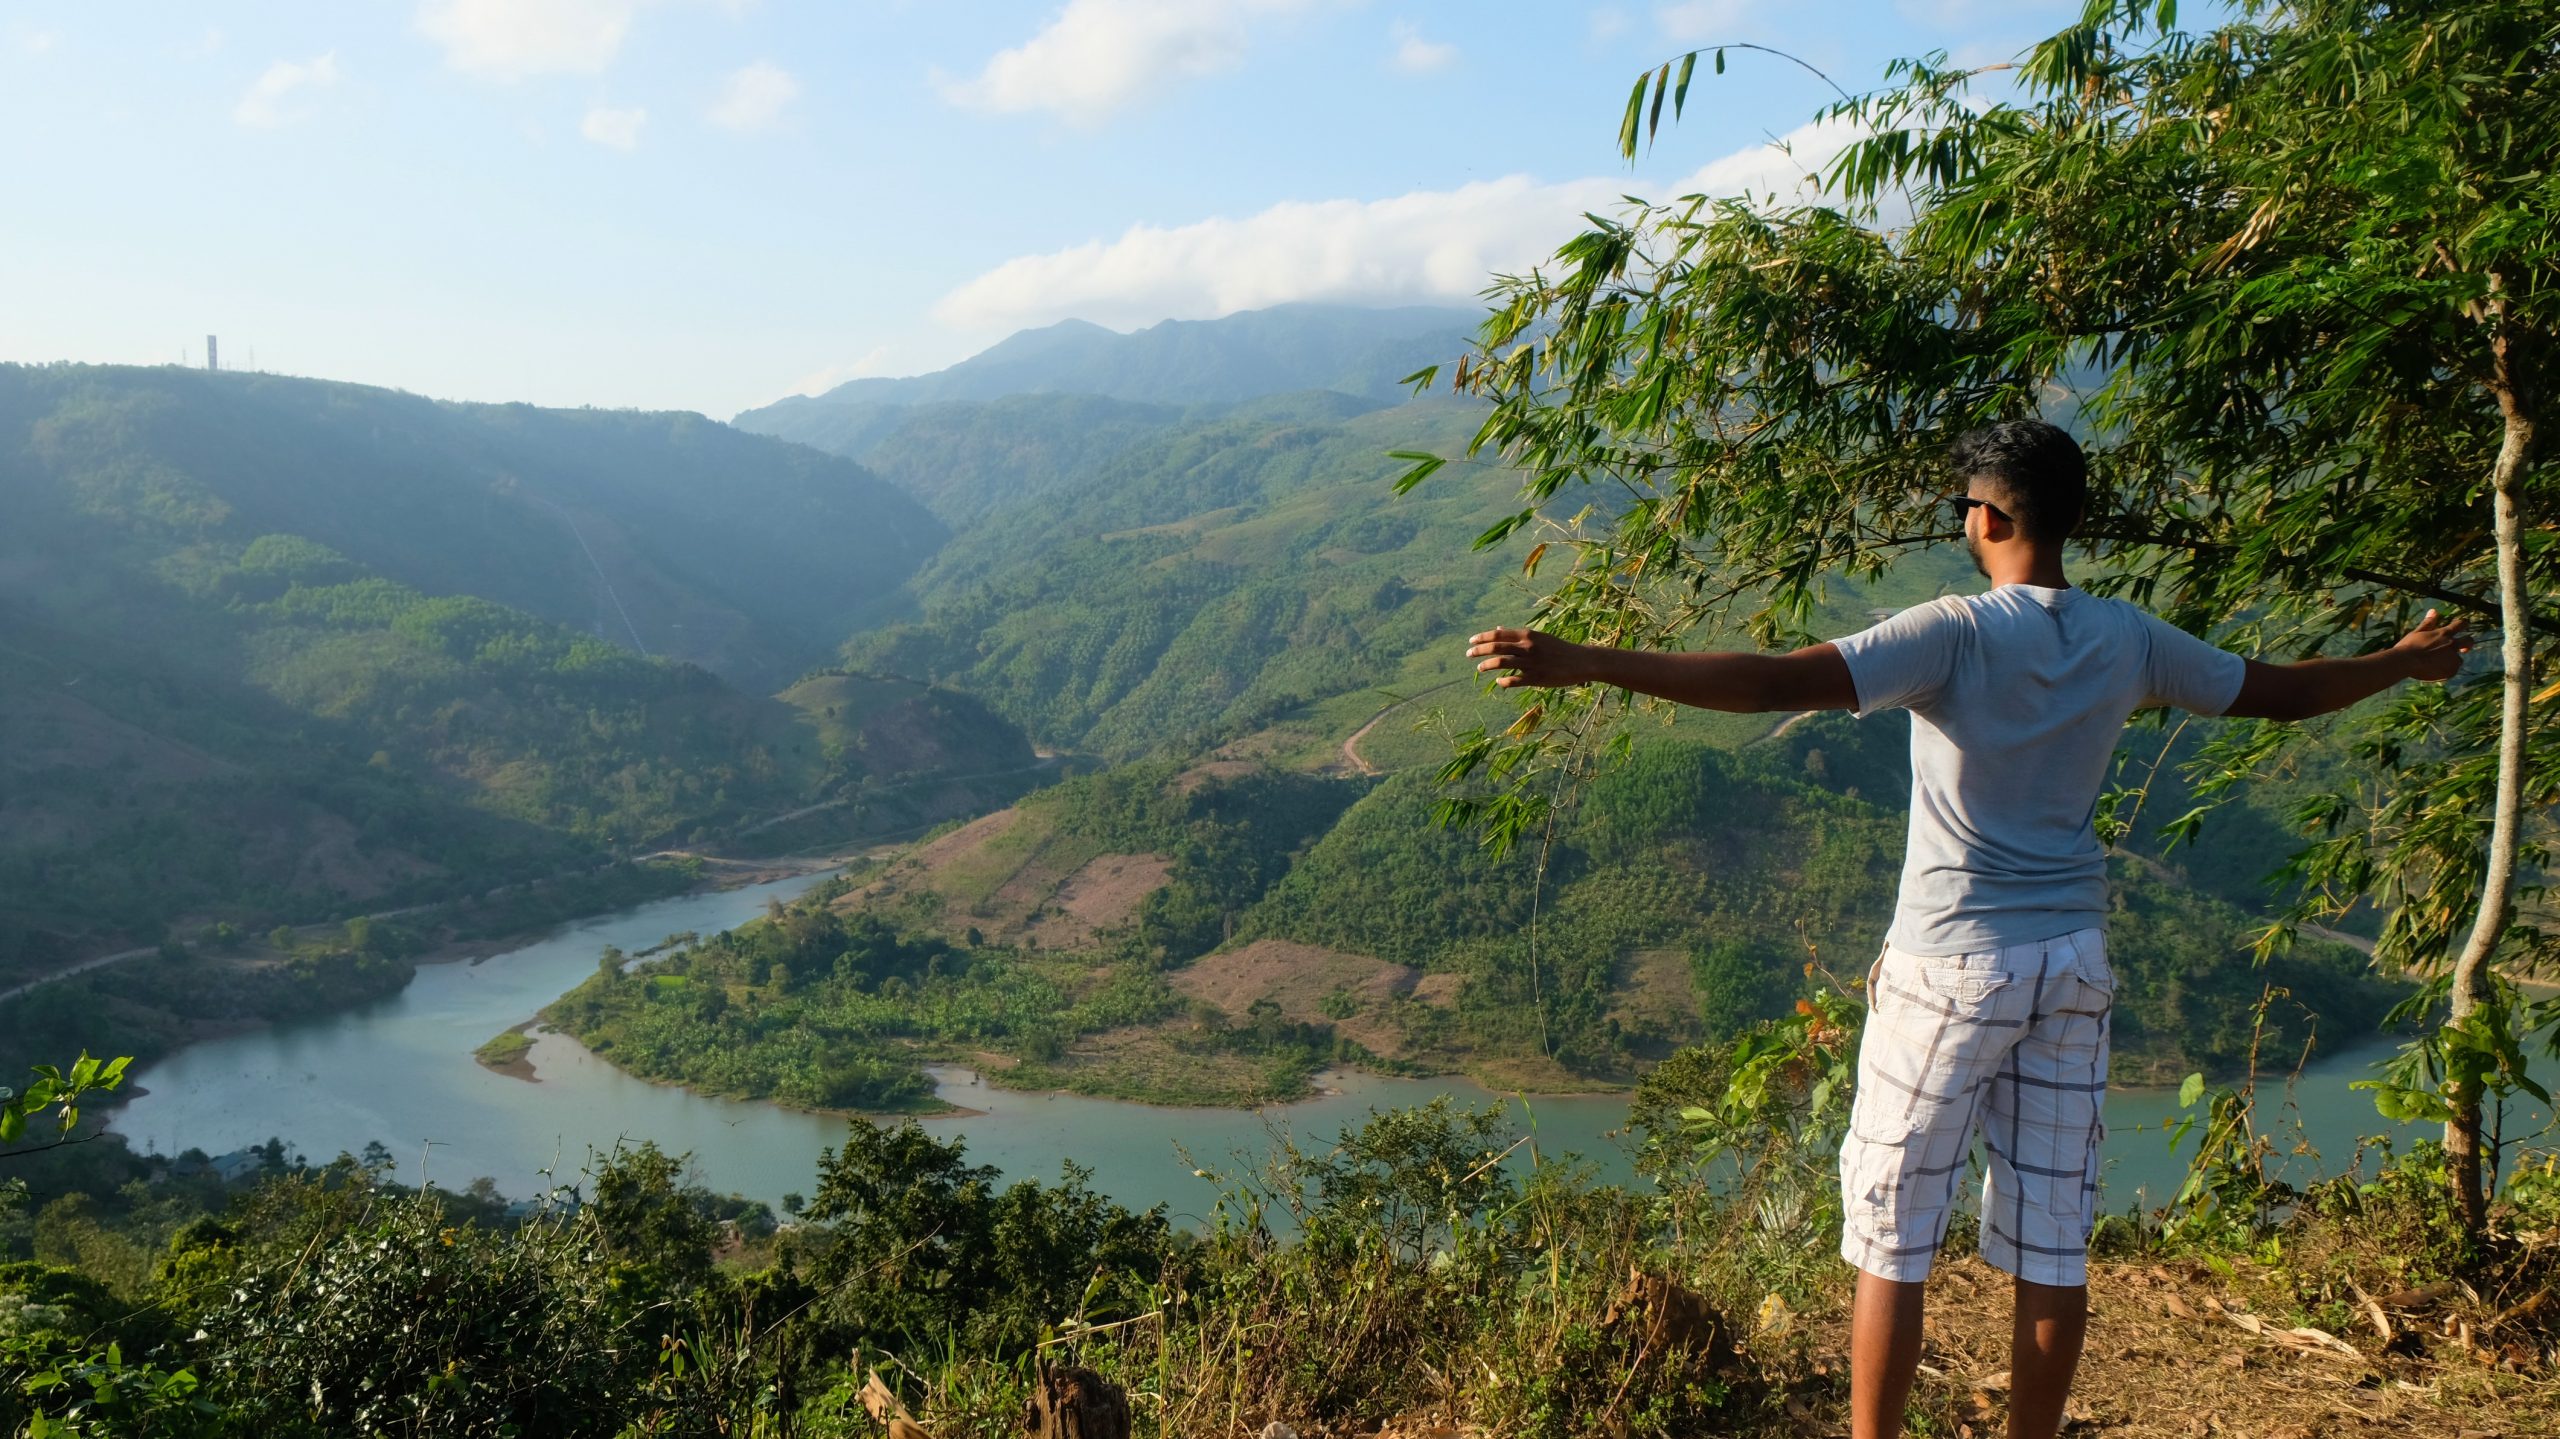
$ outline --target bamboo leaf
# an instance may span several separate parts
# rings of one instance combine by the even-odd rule
[[[1619,148],[1623,158],[1631,160],[1636,156],[1646,94],[1651,81],[1651,73],[1639,75],[1627,104],[1619,136]]]
[[[1393,493],[1400,495],[1408,492],[1447,463],[1444,457],[1421,451],[1389,451],[1386,458],[1408,462],[1410,467],[1393,482]]]

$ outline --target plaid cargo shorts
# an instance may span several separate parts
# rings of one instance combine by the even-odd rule
[[[1916,956],[1887,946],[1869,975],[1870,1013],[1861,1046],[1850,1130],[1840,1155],[1845,1217],[1842,1256],[1858,1268],[1890,1280],[1923,1280],[1947,1231],[1956,1185],[1978,1126],[1988,1154],[1979,1249],[1986,1262],[2031,1282],[2065,1286],[2085,1283],[2087,1239],[2095,1222],[2114,977],[2106,958],[2103,932],[2095,928],[1997,950],[1950,956]]]

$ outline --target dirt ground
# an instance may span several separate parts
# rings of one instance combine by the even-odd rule
[[[1028,932],[1043,950],[1074,949],[1090,943],[1099,931],[1130,922],[1144,898],[1165,884],[1174,865],[1170,857],[1148,854],[1128,855],[1112,854],[1095,857],[1065,878],[1043,902]]]
[[[2465,1341],[2461,1297],[2374,1296],[2374,1312],[2346,1336],[2303,1330],[2238,1305],[2235,1286],[2196,1265],[2093,1263],[2090,1331],[2065,1428],[2065,1439],[2509,1439],[2560,1435],[2560,1378],[2547,1363],[2529,1362],[2517,1373],[2514,1355]],[[1943,1262],[1931,1282],[1926,1343],[1905,1434],[1940,1439],[1992,1439],[2005,1435],[2012,1281],[1971,1255]],[[1771,1402],[1768,1422],[1736,1431],[1756,1439],[1833,1439],[1846,1435],[1845,1280],[1836,1309],[1784,1315],[1782,1331],[1755,1341],[1754,1348],[1807,1348],[1799,1373]],[[1492,1439],[1491,1430],[1416,1413],[1387,1423],[1378,1439]]]
[[[1380,1011],[1386,1001],[1400,995],[1415,995],[1424,976],[1409,966],[1284,940],[1262,939],[1235,950],[1207,956],[1171,976],[1173,985],[1186,995],[1214,1005],[1233,1019],[1241,1019],[1256,1000],[1270,999],[1291,1022],[1330,1023],[1341,1034],[1385,1059],[1401,1056],[1405,1037]],[[1336,991],[1348,993],[1361,1008],[1348,1017],[1336,1019],[1324,1013],[1321,1001]]]
[[[2470,1328],[2458,1296],[2377,1296],[2355,1332],[2333,1335],[2244,1307],[2234,1286],[2197,1264],[2093,1263],[2090,1330],[2065,1434],[2120,1439],[2358,1439],[2388,1435],[2424,1439],[2507,1439],[2560,1434],[2560,1379],[2534,1355],[2494,1349]],[[2005,1403],[2010,1344],[2011,1280],[1971,1255],[1942,1263],[1931,1283],[1922,1375],[1914,1395],[1915,1432],[1981,1439],[2006,1434]],[[1844,1389],[1815,1403],[1789,1403],[1788,1412],[1803,1436],[1846,1434]],[[1846,1350],[1817,1348],[1816,1364],[1842,1373]],[[1818,1318],[1845,1339],[1845,1311]]]

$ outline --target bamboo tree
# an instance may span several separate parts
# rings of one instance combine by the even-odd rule
[[[1739,620],[1766,643],[1797,641],[1825,583],[1877,574],[1905,551],[1952,537],[1935,498],[1944,443],[1982,421],[2038,411],[2075,420],[2090,448],[2097,499],[2079,537],[2092,587],[2127,593],[2232,646],[2278,656],[2389,644],[2423,608],[2451,608],[2501,631],[2497,671],[2371,707],[2345,728],[2362,778],[2305,806],[2290,907],[2260,948],[2371,899],[2388,909],[2377,960],[2425,975],[2448,1016],[2378,1087],[2385,1112],[2445,1120],[2449,1184],[2475,1233],[2486,1215],[2479,1118],[2487,1093],[2536,1092],[2517,1041],[2534,1020],[2499,971],[2551,957],[2555,934],[2537,909],[2560,756],[2530,740],[2560,690],[2531,691],[2560,627],[2554,484],[2535,464],[2535,410],[2559,312],[2560,0],[2253,4],[2209,35],[2178,32],[2172,5],[2099,0],[2081,22],[1990,73],[1910,60],[1820,116],[1854,138],[1824,166],[1816,200],[1690,197],[1597,219],[1544,269],[1497,283],[1495,315],[1453,379],[1494,404],[1472,448],[1500,454],[1527,475],[1523,504],[1484,534],[1485,546],[1531,531],[1527,569],[1569,555],[1534,622],[1589,643],[1676,645],[1710,617]],[[1540,819],[1540,775],[1605,696],[1553,694],[1504,733],[1467,735],[1443,775],[1462,785],[1445,808],[1506,845]],[[2302,728],[2228,723],[2198,773],[2208,798],[2288,760]],[[1647,73],[1619,134],[1630,155],[1690,100],[1695,54]],[[1407,486],[1442,463],[1416,454]]]

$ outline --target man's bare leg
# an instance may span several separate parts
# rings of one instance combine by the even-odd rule
[[[2009,1418],[2009,1439],[2054,1439],[2063,1420],[2066,1399],[2083,1346],[2087,1308],[2087,1286],[2050,1286],[2017,1279],[2014,1285],[2013,1356]]]
[[[1853,1306],[1851,1344],[1851,1439],[1893,1439],[1903,1433],[1903,1422],[1922,1347],[1923,1281],[1891,1281],[1861,1270],[1858,1275]]]

